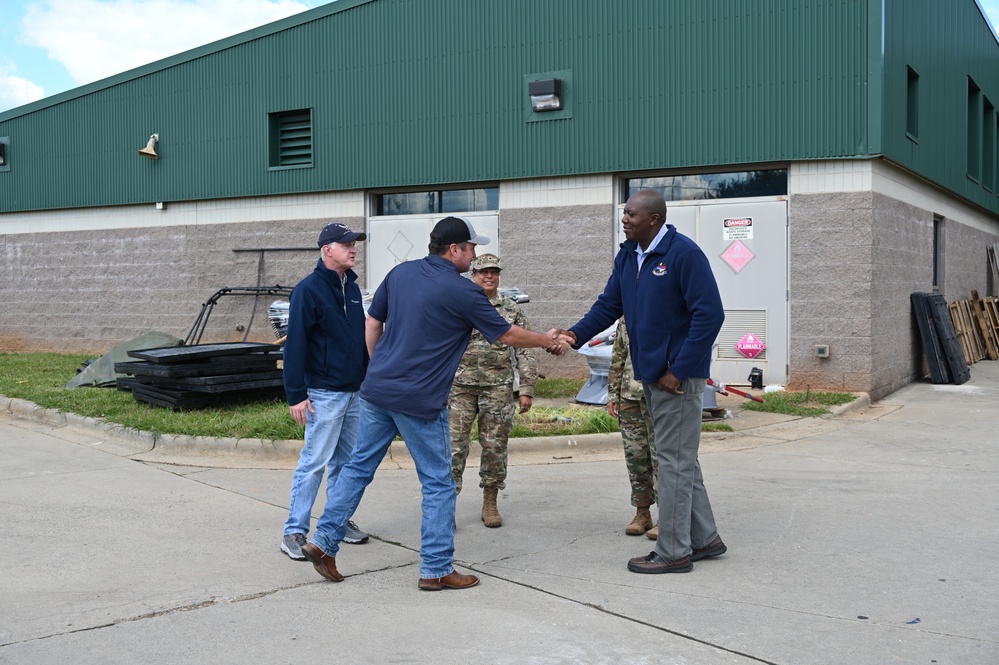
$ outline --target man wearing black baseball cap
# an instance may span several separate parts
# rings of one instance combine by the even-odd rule
[[[364,335],[365,316],[354,267],[357,253],[356,242],[365,240],[366,234],[353,231],[343,224],[333,223],[323,228],[318,238],[321,256],[314,270],[293,289],[290,299],[288,331],[283,358],[283,377],[291,415],[299,425],[305,425],[304,445],[292,482],[289,513],[280,549],[293,560],[305,560],[302,550],[310,525],[311,513],[323,476],[327,475],[327,496],[354,448],[360,411],[359,390],[369,361]],[[347,543],[364,543],[369,537],[350,520],[344,539]]]
[[[302,550],[321,576],[332,581],[343,580],[334,561],[349,520],[397,432],[401,434],[414,461],[423,487],[420,578],[417,587],[423,590],[462,589],[477,585],[479,578],[457,572],[453,565],[456,486],[452,474],[447,398],[458,363],[475,327],[491,344],[497,341],[516,347],[541,347],[560,355],[565,348],[551,337],[508,323],[490,303],[481,287],[461,276],[475,257],[476,245],[488,244],[489,239],[476,233],[470,221],[459,216],[441,219],[432,230],[428,256],[393,267],[377,290],[368,311],[366,334],[371,363],[361,389],[361,417],[357,442],[349,463],[343,467],[312,540]]]
[[[487,245],[490,241],[489,237],[478,235],[475,231],[470,221],[465,218],[450,216],[439,221],[431,232],[430,239],[431,243],[440,246],[455,244],[470,243],[474,245]]]

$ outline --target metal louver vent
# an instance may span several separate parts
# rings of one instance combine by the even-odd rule
[[[719,333],[716,359],[723,360],[746,360],[745,356],[734,347],[742,338],[751,333],[758,337],[765,345],[767,340],[767,313],[766,309],[752,310],[731,310],[725,309],[725,321]],[[766,359],[767,350],[763,350],[757,358],[762,361]]]
[[[274,128],[276,148],[272,165],[277,166],[296,166],[313,164],[313,143],[311,119],[311,110],[303,110],[279,113],[274,115]]]

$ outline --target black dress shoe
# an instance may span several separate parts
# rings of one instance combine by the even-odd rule
[[[631,572],[646,574],[679,573],[685,573],[692,570],[693,565],[689,556],[676,561],[670,561],[662,557],[653,550],[648,556],[629,559],[628,568]]]
[[[696,561],[707,558],[718,556],[727,552],[727,547],[723,542],[720,537],[716,537],[713,541],[704,547],[700,548],[694,548],[690,557],[690,561]]]

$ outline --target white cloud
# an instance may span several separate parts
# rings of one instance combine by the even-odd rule
[[[48,0],[42,3],[29,5],[22,22],[21,42],[47,50],[50,58],[62,64],[76,83],[82,85],[309,9],[305,3],[291,0]]]
[[[982,9],[995,30],[999,30],[999,2],[989,1],[980,2]]]
[[[42,87],[25,78],[15,75],[16,68],[14,64],[7,60],[0,60],[0,111],[32,102],[42,98],[45,94]]]

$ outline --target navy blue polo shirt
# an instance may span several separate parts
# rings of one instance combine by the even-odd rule
[[[511,328],[489,301],[481,287],[461,276],[454,264],[439,256],[429,255],[423,259],[402,263],[391,270],[377,290],[368,311],[369,315],[385,324],[384,332],[376,346],[360,390],[361,397],[385,409],[424,419],[435,419],[445,407],[456,369],[470,339],[472,328],[478,329],[489,342],[493,343]]]

